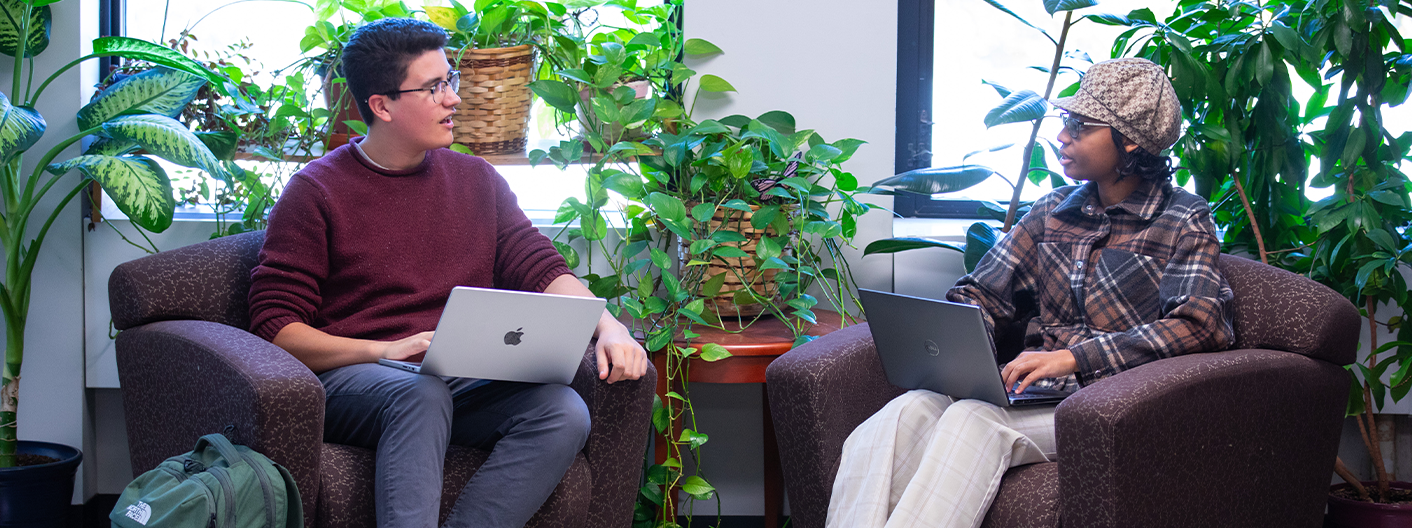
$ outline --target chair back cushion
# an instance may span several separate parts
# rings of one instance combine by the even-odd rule
[[[157,321],[184,319],[210,321],[242,329],[249,329],[248,295],[251,282],[251,272],[258,262],[258,254],[264,242],[264,230],[216,239],[159,253],[121,264],[110,274],[109,291],[110,308],[115,328],[122,330]]]
[[[1220,270],[1234,291],[1233,322],[1236,336],[1235,349],[1270,349],[1292,352],[1346,366],[1354,360],[1359,338],[1361,318],[1356,308],[1345,298],[1328,287],[1308,278],[1243,257],[1221,254],[1219,260]]]

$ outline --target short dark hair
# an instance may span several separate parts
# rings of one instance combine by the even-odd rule
[[[429,22],[408,18],[384,18],[363,26],[356,30],[343,50],[341,62],[348,89],[356,101],[361,118],[370,125],[375,118],[367,101],[373,95],[397,91],[405,79],[410,62],[426,52],[444,48],[447,41],[446,32],[438,26]],[[397,99],[399,94],[388,94],[391,99]]]
[[[1127,138],[1115,127],[1109,127],[1119,158],[1116,170],[1120,180],[1126,177],[1136,175],[1146,180],[1163,182],[1171,180],[1174,170],[1169,157],[1157,155],[1147,152],[1141,145],[1129,152],[1126,148]]]

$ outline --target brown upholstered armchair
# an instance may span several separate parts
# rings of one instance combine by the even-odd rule
[[[233,427],[235,439],[290,469],[302,495],[307,527],[373,527],[373,451],[323,442],[324,390],[312,372],[281,349],[247,332],[249,321],[247,303],[250,275],[265,234],[256,232],[206,242],[142,258],[119,266],[109,278],[110,305],[115,326],[122,331],[115,344],[134,474],[148,471],[167,458],[190,450],[199,436]],[[643,379],[609,385],[599,380],[591,344],[571,385],[586,401],[593,420],[587,444],[550,498],[528,525],[536,527],[622,527],[630,524],[640,477],[656,373],[651,367]],[[466,482],[486,458],[487,452],[453,446],[446,455],[442,513],[443,520]]]
[[[1359,313],[1345,298],[1312,280],[1247,259],[1222,254],[1219,265],[1235,293],[1235,347],[1229,351],[1181,356],[1150,363],[1085,387],[1059,405],[1056,420],[1059,461],[1011,468],[982,526],[995,527],[1158,527],[1167,526],[1316,527],[1321,523],[1351,378],[1341,367],[1353,362],[1360,329]],[[820,338],[780,357],[767,368],[767,384],[794,523],[801,528],[822,527],[844,440],[856,426],[904,390],[887,383],[866,325],[857,325]]]

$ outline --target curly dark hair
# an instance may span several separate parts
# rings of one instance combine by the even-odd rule
[[[405,79],[410,63],[419,56],[429,51],[443,49],[447,41],[447,34],[442,28],[429,22],[408,18],[384,18],[366,25],[356,30],[343,50],[341,62],[348,89],[355,99],[360,114],[364,121],[371,124],[375,118],[367,101],[373,95],[397,91]],[[387,94],[390,99],[396,100],[399,94]]]
[[[1119,180],[1129,176],[1136,175],[1146,180],[1159,181],[1169,181],[1175,170],[1172,165],[1170,157],[1157,155],[1148,152],[1140,146],[1130,152],[1125,148],[1126,138],[1116,127],[1110,127],[1113,141],[1119,153],[1119,159],[1116,171],[1119,175]]]

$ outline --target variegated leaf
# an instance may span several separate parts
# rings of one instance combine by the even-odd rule
[[[46,124],[42,116],[34,109],[23,107],[13,106],[4,93],[0,93],[0,161],[8,160],[14,154],[28,149],[40,139],[46,130]]]
[[[95,138],[83,152],[82,155],[92,155],[121,156],[132,152],[138,149],[138,145],[133,142],[125,140],[118,140],[101,136],[94,136]]]
[[[102,129],[115,139],[133,141],[150,153],[179,165],[201,169],[212,175],[223,179],[227,177],[217,158],[213,154],[196,136],[183,125],[171,118],[157,115],[148,114],[142,115],[116,117],[102,124]]]
[[[202,77],[211,83],[221,94],[239,99],[245,99],[229,80],[203,66],[194,60],[183,55],[179,52],[150,42],[128,37],[111,36],[98,38],[93,41],[93,54],[97,56],[121,56],[128,59],[145,61]]]
[[[21,30],[19,26],[26,7],[25,3],[19,0],[0,0],[0,52],[13,57],[18,51]],[[52,16],[49,6],[32,7],[29,24],[28,39],[24,57],[33,57],[47,49],[50,39]]]
[[[206,83],[204,78],[168,68],[158,67],[123,79],[110,87],[78,112],[79,128],[85,130],[91,128],[119,115],[148,113],[164,115],[175,119]]]
[[[76,169],[99,183],[121,211],[142,228],[154,232],[161,232],[170,226],[174,217],[175,202],[171,182],[164,170],[152,159],[141,156],[125,156],[121,157],[94,155],[84,155],[61,163],[51,164],[47,169],[50,173],[61,174]]]

